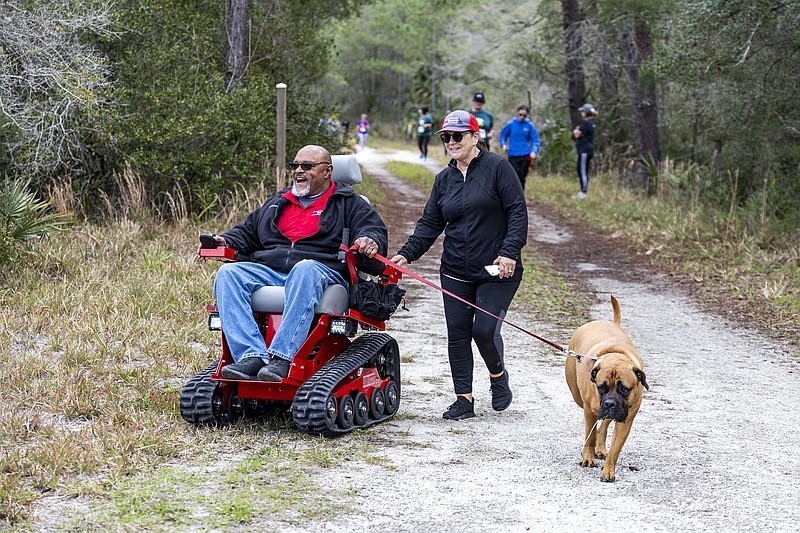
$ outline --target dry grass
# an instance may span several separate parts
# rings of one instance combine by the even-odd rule
[[[133,478],[146,486],[170,459],[211,463],[219,458],[221,447],[243,450],[259,449],[266,444],[286,445],[285,428],[236,426],[230,430],[196,430],[185,423],[179,415],[179,393],[184,383],[219,354],[219,336],[207,330],[204,305],[213,302],[212,285],[218,263],[196,261],[197,234],[224,230],[234,225],[268,196],[263,187],[216,200],[223,216],[198,222],[185,217],[174,225],[155,221],[153,206],[143,205],[142,181],[127,170],[121,177],[122,199],[108,199],[104,225],[83,224],[41,240],[37,253],[24,264],[14,264],[0,273],[0,526],[25,524],[31,504],[45,494],[83,495],[92,499],[92,508],[104,508],[102,515],[76,528],[114,529],[124,520],[130,501],[108,499]],[[302,471],[336,463],[346,456],[369,456],[370,450],[344,438],[321,452],[317,440],[290,432],[290,448],[299,454],[286,475],[301,481]],[[169,472],[158,484],[177,479],[171,490],[180,494],[182,472]],[[175,194],[175,212],[187,212]],[[239,485],[222,483],[224,495]],[[62,192],[59,197],[66,207],[71,199]],[[212,518],[226,524],[227,514]],[[307,506],[300,498],[295,511]],[[181,498],[192,500],[196,497],[181,493]],[[315,504],[321,512],[331,506]],[[153,523],[133,521],[147,528]],[[217,504],[214,512],[227,513]],[[168,523],[169,517],[155,517]]]
[[[617,176],[604,175],[591,180],[588,200],[579,202],[570,198],[576,188],[575,179],[534,176],[528,180],[528,194],[570,216],[578,218],[628,244],[642,256],[653,261],[667,271],[684,278],[687,286],[718,309],[760,325],[766,331],[800,344],[800,336],[797,325],[800,314],[800,233],[797,228],[779,228],[766,214],[766,206],[762,203],[753,210],[745,211],[730,201],[711,201],[690,175],[679,183],[663,181],[655,197],[643,199],[621,185]]]

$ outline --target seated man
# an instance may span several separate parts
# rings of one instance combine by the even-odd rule
[[[251,257],[252,262],[225,263],[218,271],[214,287],[223,329],[234,363],[223,367],[222,374],[227,379],[256,379],[275,382],[287,377],[292,358],[306,339],[313,320],[315,306],[319,303],[324,289],[331,284],[347,285],[349,274],[347,266],[338,259],[339,247],[342,243],[344,229],[348,228],[360,253],[370,258],[360,264],[359,269],[375,274],[382,272],[384,265],[373,259],[376,253],[385,254],[388,246],[387,229],[377,212],[348,185],[331,182],[333,165],[329,152],[321,146],[308,145],[299,150],[293,162],[289,163],[293,182],[291,187],[270,198],[238,225],[215,238],[218,244],[229,246]],[[268,349],[253,316],[251,306],[251,294],[263,286],[285,286],[285,307],[281,323]]]

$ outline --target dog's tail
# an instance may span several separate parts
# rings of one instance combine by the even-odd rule
[[[613,295],[611,295],[611,301],[613,309],[614,315],[613,322],[618,325],[620,325],[621,314],[619,305],[617,301]]]

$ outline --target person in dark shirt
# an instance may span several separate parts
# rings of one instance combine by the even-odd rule
[[[440,270],[441,287],[499,317],[504,317],[521,282],[522,274],[521,250],[526,243],[528,227],[527,207],[520,182],[513,168],[503,157],[479,148],[481,129],[476,118],[466,111],[458,110],[447,114],[438,132],[452,159],[447,167],[437,175],[429,198],[413,233],[391,261],[399,265],[418,260],[445,231]],[[503,322],[444,294],[444,307],[448,337],[448,353],[457,400],[442,414],[445,419],[457,420],[475,417],[472,389],[474,362],[471,342],[475,342],[490,374],[492,406],[495,411],[502,411],[510,405],[512,397],[500,330]]]
[[[484,93],[479,92],[474,94],[473,99],[473,106],[469,111],[477,120],[479,127],[479,131],[480,137],[485,144],[487,152],[490,150],[490,144],[494,134],[494,121],[493,114],[486,110],[484,106],[486,102]]]
[[[580,191],[574,196],[579,199],[587,198],[589,166],[594,152],[595,121],[593,120],[598,116],[595,109],[591,104],[585,103],[579,110],[583,120],[581,124],[573,130],[573,135],[576,141],[576,148],[578,157],[577,166],[577,171],[579,179]]]
[[[221,321],[234,363],[223,367],[221,373],[227,379],[279,381],[287,377],[291,360],[306,338],[314,317],[313,312],[327,286],[331,284],[348,285],[348,267],[337,258],[347,227],[352,238],[346,244],[359,246],[359,252],[369,258],[360,264],[360,269],[372,268],[371,274],[381,273],[384,265],[373,257],[388,248],[387,228],[372,206],[346,184],[338,184],[331,181],[333,166],[330,153],[321,146],[310,145],[301,148],[288,166],[291,170],[292,185],[269,198],[240,224],[214,238],[219,245],[229,246],[250,257],[252,261],[227,263],[219,269],[214,285]],[[251,309],[251,294],[263,286],[285,286],[286,300],[282,320],[270,345],[266,346]]]
[[[432,136],[434,121],[428,113],[428,107],[423,107],[418,110],[419,116],[417,123],[417,129],[418,145],[420,152],[420,159],[427,160],[428,150],[428,145]]]

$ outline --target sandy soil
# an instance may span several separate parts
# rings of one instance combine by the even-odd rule
[[[612,318],[609,294],[613,293],[622,307],[622,323],[642,353],[650,387],[618,464],[616,484],[599,482],[599,469],[578,466],[583,437],[583,414],[572,400],[563,376],[563,355],[513,328],[505,327],[506,359],[515,400],[508,410],[499,414],[491,410],[488,375],[476,352],[476,419],[454,422],[442,420],[441,413],[454,400],[446,351],[446,339],[440,294],[413,280],[404,281],[408,311],[399,311],[388,323],[387,331],[397,339],[403,355],[414,360],[403,364],[402,402],[398,419],[371,430],[396,443],[384,449],[388,466],[354,463],[320,472],[317,481],[324,492],[349,487],[353,495],[340,502],[359,510],[324,523],[308,524],[308,530],[353,531],[358,529],[404,531],[571,531],[607,528],[616,531],[797,531],[800,515],[800,456],[791,452],[798,439],[800,423],[800,367],[797,354],[754,331],[703,311],[685,291],[596,236],[577,235],[548,217],[546,211],[531,204],[529,245],[559,258],[559,265],[595,299],[591,318]],[[415,153],[382,154],[368,148],[357,155],[363,167],[386,187],[399,222],[390,222],[393,252],[405,240],[421,210],[426,197],[387,173],[383,167],[388,158],[419,162]],[[558,325],[545,324],[521,310],[512,308],[508,319],[534,332],[559,330]],[[416,273],[438,282],[438,250],[433,250],[412,267]]]

